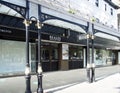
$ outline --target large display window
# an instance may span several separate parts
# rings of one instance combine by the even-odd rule
[[[113,51],[109,50],[99,49],[95,49],[95,64],[98,65],[112,65],[113,64],[115,60],[113,59],[115,59],[115,55]]]
[[[5,73],[3,74],[8,73],[13,73],[24,72],[25,68],[25,55],[26,57],[25,53],[26,55],[25,51],[26,47],[25,49],[25,42],[16,41],[4,40],[0,40],[0,74]]]
[[[72,69],[83,68],[84,64],[83,63],[83,57],[84,59],[83,54],[83,48],[79,46],[69,46],[69,69]]]
[[[83,48],[82,47],[74,46],[70,46],[69,51],[69,59],[72,60],[78,60],[83,59]]]

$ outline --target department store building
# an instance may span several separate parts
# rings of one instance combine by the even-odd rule
[[[66,70],[84,68],[87,66],[87,59],[89,59],[89,63],[93,63],[91,62],[93,58],[92,51],[94,45],[94,63],[96,67],[108,66],[115,65],[120,63],[120,33],[117,29],[117,14],[116,12],[119,7],[109,0],[94,0],[94,2],[89,0],[85,0],[79,4],[80,0],[28,0],[30,1],[24,0],[1,0],[0,3],[0,75],[6,75],[23,74],[25,70],[26,58],[26,32],[24,23],[23,23],[26,18],[27,13],[29,18],[34,16],[37,20],[40,16],[40,21],[44,24],[41,29],[41,56],[42,68],[44,72],[49,71]],[[31,72],[35,73],[36,71],[38,62],[37,61],[38,57],[37,53],[38,39],[37,34],[38,36],[38,30],[36,26],[36,20],[31,18],[32,22],[29,27],[29,56]],[[90,39],[88,41],[87,35]],[[89,52],[86,50],[89,49]],[[86,46],[89,45],[89,47]],[[93,42],[94,39],[94,44]]]

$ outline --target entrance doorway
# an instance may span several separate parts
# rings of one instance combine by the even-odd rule
[[[59,56],[58,51],[58,44],[52,43],[47,43],[43,42],[41,48],[41,54],[42,68],[44,72],[49,71],[54,71],[58,70],[59,61],[59,57],[57,56]]]

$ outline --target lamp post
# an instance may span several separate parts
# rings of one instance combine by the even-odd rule
[[[43,77],[42,72],[41,59],[41,29],[43,25],[41,22],[40,24],[40,22],[36,17],[32,16],[32,18],[31,16],[29,21],[31,21],[29,23],[31,24],[32,23],[32,19],[36,19],[35,20],[37,23],[34,25],[37,27],[38,31],[38,65],[37,74],[38,82],[38,86],[37,93],[43,93],[42,82],[42,75]]]
[[[96,81],[95,80],[95,69],[94,56],[94,35],[91,36],[92,42],[92,69],[91,67],[92,72],[92,76],[91,79],[92,77],[92,82]]]
[[[31,77],[30,74],[30,70],[29,57],[29,33],[28,29],[29,25],[30,24],[28,19],[25,19],[24,22],[26,30],[26,65],[25,72],[26,84],[26,88],[25,93],[32,93],[31,91],[31,87],[30,84],[31,86],[30,81]]]
[[[94,57],[94,35],[91,35],[87,34],[87,74],[88,82],[91,83],[95,81],[95,70]],[[91,55],[92,58],[90,62],[90,47],[89,43],[91,40],[92,50],[92,55],[91,53],[92,57]]]
[[[90,35],[88,34],[86,35],[87,41],[87,74],[88,82],[91,83],[91,72],[90,74],[91,70],[90,57],[90,47],[89,43],[90,39],[89,41],[90,37]]]
[[[41,64],[42,66],[41,61],[41,29],[43,25],[44,24],[40,23],[39,19],[37,22],[38,34],[38,68],[37,72],[38,82],[38,86],[37,93],[43,93],[42,82],[42,75],[43,77],[42,72],[42,68]]]
[[[26,84],[26,88],[25,93],[33,93],[31,92],[31,88],[30,84],[31,86],[30,81],[31,77],[30,74],[30,70],[29,57],[29,33],[28,29],[30,24],[29,19],[29,2],[30,1],[26,0],[26,5],[27,9],[26,7],[26,13],[25,18],[26,18],[23,23],[24,23],[25,27],[26,35],[26,63],[25,74]]]

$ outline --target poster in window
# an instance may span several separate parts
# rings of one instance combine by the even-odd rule
[[[69,58],[69,50],[68,52],[69,48],[67,44],[62,44],[62,59],[64,60],[68,60]]]

